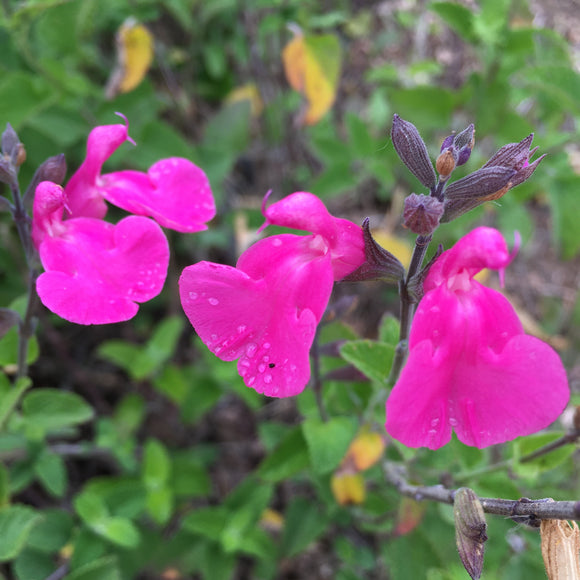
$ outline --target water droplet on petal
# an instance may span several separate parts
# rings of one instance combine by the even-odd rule
[[[239,325],[237,328],[238,333],[243,333],[246,329],[247,328],[246,325]]]
[[[247,381],[247,385],[250,386],[255,382],[255,376],[251,376]]]
[[[217,306],[219,304],[219,300],[215,298],[209,298],[208,300],[209,304],[213,306]]]
[[[257,349],[257,345],[254,343],[249,343],[246,348],[246,353],[247,357],[252,358],[255,354]]]
[[[439,418],[434,418],[431,422],[431,427],[436,427],[439,423],[440,422]]]
[[[282,245],[282,241],[278,238],[274,238],[272,241],[272,245],[277,247],[281,245]]]
[[[270,357],[266,355],[266,356],[263,357],[263,361],[266,363],[269,362],[270,358]]]
[[[268,384],[272,382],[272,375],[269,374],[265,374],[263,378],[264,382]]]
[[[261,374],[262,373],[265,371],[266,367],[266,365],[262,363],[263,364],[258,365],[258,370]]]
[[[263,344],[263,348],[265,349],[269,349],[271,346],[272,345],[268,342],[266,342]]]
[[[440,312],[440,308],[437,306],[433,306],[430,308],[430,312],[435,313],[436,313]]]
[[[457,419],[453,418],[449,418],[449,425],[453,427],[456,426],[457,426],[458,422]]]

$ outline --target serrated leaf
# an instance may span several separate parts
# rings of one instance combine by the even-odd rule
[[[329,472],[338,466],[345,454],[356,432],[357,426],[355,421],[347,417],[337,417],[324,422],[317,419],[308,419],[301,425],[308,447],[312,468],[315,473],[323,474]]]
[[[349,341],[343,344],[340,349],[341,356],[347,361],[371,379],[383,383],[386,381],[391,367],[395,349],[392,345],[372,340],[357,340],[355,341]]]
[[[22,403],[22,413],[25,419],[31,423],[46,430],[59,429],[83,423],[92,419],[94,413],[92,408],[77,394],[56,389],[43,388],[34,390],[25,396]]]
[[[0,543],[0,561],[6,561],[15,558],[23,548],[34,525],[38,523],[41,519],[41,515],[31,508],[20,505],[13,505],[0,510],[0,537],[2,540]]]

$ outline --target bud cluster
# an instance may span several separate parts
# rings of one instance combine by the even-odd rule
[[[474,137],[475,129],[473,123],[457,134],[451,135],[444,139],[435,164],[435,171],[429,157],[427,148],[415,125],[394,115],[391,135],[394,147],[402,161],[424,186],[430,190],[429,195],[411,194],[405,201],[403,217],[405,226],[418,235],[427,236],[434,232],[440,223],[448,222],[477,207],[487,201],[499,199],[510,189],[526,181],[532,174],[544,156],[530,162],[538,147],[530,149],[533,138],[533,133],[518,143],[512,143],[502,147],[478,170],[448,185],[448,181],[455,168],[466,163],[470,157],[475,141]]]

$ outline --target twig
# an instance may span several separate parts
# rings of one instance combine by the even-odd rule
[[[534,500],[526,498],[515,500],[479,497],[484,512],[511,518],[523,518],[526,524],[537,527],[542,519],[580,520],[580,501],[554,501],[548,498]],[[407,480],[404,466],[388,462],[383,463],[383,469],[386,480],[390,483],[403,495],[418,501],[430,500],[453,505],[456,489],[448,489],[441,485],[429,486],[412,485]]]
[[[68,562],[61,566],[46,578],[45,580],[60,580],[65,577],[68,573],[70,567]]]

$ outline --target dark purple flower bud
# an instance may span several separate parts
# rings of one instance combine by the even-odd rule
[[[49,158],[38,167],[24,195],[24,203],[26,207],[30,207],[38,184],[44,181],[50,181],[59,185],[61,185],[65,179],[67,168],[66,162],[64,154],[60,154]]]
[[[460,166],[464,164],[469,160],[472,150],[470,147],[463,147],[465,148],[461,149],[458,155],[456,165]]]
[[[507,192],[512,185],[512,180],[516,174],[516,171],[507,167],[485,167],[449,185],[445,191],[444,198],[444,213],[440,222],[448,222],[454,219],[487,201],[498,199]]]
[[[403,220],[403,225],[414,233],[420,235],[428,235],[434,232],[438,226],[444,211],[444,203],[434,197],[424,195],[420,195],[413,193],[406,198],[404,203]]]
[[[3,155],[9,157],[13,157],[14,153],[17,153],[16,149],[20,143],[20,141],[16,132],[8,122],[5,130],[2,134],[1,139],[1,148]]]
[[[464,164],[468,161],[474,146],[474,137],[475,129],[472,123],[467,128],[457,134],[453,134],[445,138],[441,147],[441,154],[437,160],[436,165],[437,170],[442,177],[448,177],[455,168]]]
[[[430,189],[435,186],[437,179],[433,166],[430,160],[427,148],[418,131],[413,124],[401,119],[396,113],[393,118],[393,123],[391,133],[392,140],[396,151],[400,158],[407,167],[424,186]]]
[[[500,166],[509,167],[517,171],[521,169],[529,163],[530,155],[536,152],[537,148],[530,151],[530,147],[533,139],[533,134],[530,135],[518,143],[511,143],[503,146],[491,157],[483,167],[489,167]]]
[[[473,580],[478,580],[481,576],[484,557],[484,545],[487,540],[485,515],[480,501],[476,494],[471,489],[463,487],[456,490],[454,498],[454,512],[456,535],[456,545],[462,562],[467,572]]]
[[[404,278],[405,270],[399,259],[376,243],[372,236],[369,226],[369,220],[367,217],[362,224],[366,261],[359,268],[341,280],[354,282],[359,281],[381,280],[389,282],[398,282]]]
[[[455,134],[452,134],[447,137],[443,141],[440,149],[440,153],[441,153],[446,149],[447,149],[453,145],[453,141],[455,137]]]

